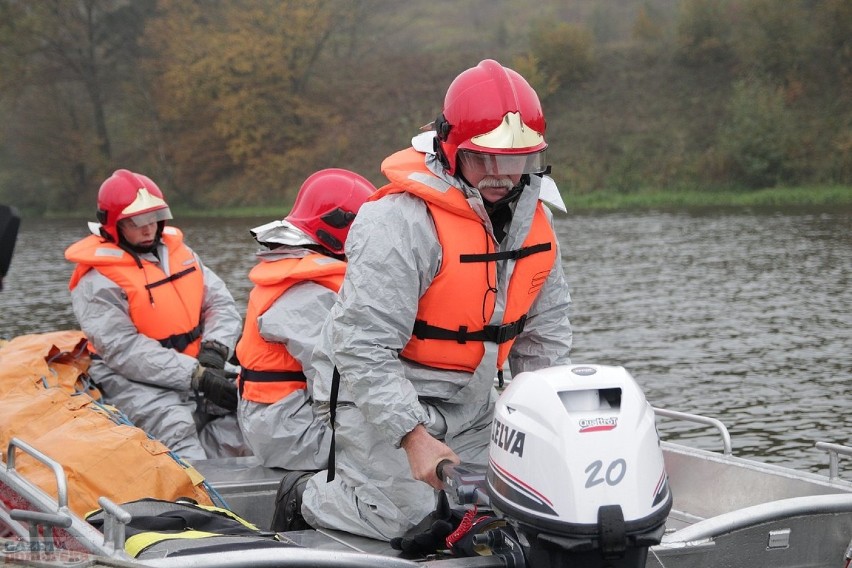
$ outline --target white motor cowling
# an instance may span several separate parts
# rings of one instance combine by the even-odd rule
[[[532,566],[548,566],[644,566],[648,546],[659,543],[672,502],[653,411],[633,377],[623,367],[595,365],[566,365],[517,375],[496,402],[487,473],[487,487],[492,507],[514,526]]]

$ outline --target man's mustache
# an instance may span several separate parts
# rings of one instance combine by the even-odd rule
[[[511,189],[514,185],[511,180],[511,179],[503,177],[491,177],[489,176],[482,179],[477,185],[477,189],[494,188],[500,188]]]

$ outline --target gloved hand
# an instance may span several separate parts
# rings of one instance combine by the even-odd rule
[[[390,544],[394,549],[399,550],[409,555],[423,556],[447,549],[446,539],[459,525],[463,517],[463,511],[453,510],[444,491],[439,491],[436,509],[425,518],[404,536],[391,539]]]
[[[236,411],[238,402],[238,396],[236,384],[232,381],[226,378],[223,370],[210,368],[199,365],[193,375],[191,385],[193,389],[200,391],[203,397],[213,403],[229,411]]]
[[[217,369],[224,369],[228,350],[224,345],[214,341],[202,343],[200,352],[197,357],[199,364],[205,367]]]
[[[506,527],[506,522],[490,514],[477,514],[477,508],[465,510],[451,508],[445,492],[440,491],[436,510],[405,536],[391,539],[390,543],[392,547],[409,555],[424,556],[448,549],[452,555],[460,557],[471,557],[490,554],[489,546],[475,543],[475,536],[499,528]],[[423,529],[424,524],[428,527]]]
[[[447,520],[436,520],[425,530],[411,534],[404,537],[398,537],[391,539],[390,544],[392,548],[399,550],[409,555],[419,556],[423,556],[436,553],[437,551],[446,549],[445,539],[456,529],[451,522]]]

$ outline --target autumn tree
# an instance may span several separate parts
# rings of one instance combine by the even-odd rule
[[[785,2],[784,9],[779,9],[776,0],[748,0],[740,9],[741,14],[735,26],[731,27],[732,45],[739,63],[745,73],[756,73],[771,78],[778,84],[794,83],[802,81],[805,68],[812,59],[812,44],[815,38],[810,34],[815,31],[810,23],[811,15],[808,3],[801,0],[789,0]]]
[[[683,64],[699,68],[705,65],[726,62],[731,57],[730,22],[727,11],[731,0],[683,0],[679,5],[679,9],[676,34],[677,49],[676,55]]]
[[[737,81],[734,85],[733,93],[724,119],[719,131],[717,145],[727,163],[729,174],[735,182],[754,188],[772,187],[791,175],[789,155],[795,141],[792,117],[778,88],[770,83],[755,79]]]
[[[634,20],[631,32],[631,36],[638,44],[639,48],[649,55],[655,55],[663,45],[662,40],[664,39],[665,33],[662,17],[646,2],[638,8],[636,16]]]
[[[157,16],[146,27],[147,48],[150,55],[147,62],[155,104],[171,140],[169,145],[177,176],[176,181],[188,203],[198,202],[196,195],[203,191],[207,206],[262,202],[273,196],[279,200],[282,189],[294,192],[322,156],[335,152],[338,141],[322,137],[338,117],[335,108],[319,102],[315,92],[324,85],[313,85],[315,66],[336,33],[342,30],[354,15],[359,4],[342,0],[248,0],[238,3],[203,0],[159,0]]]
[[[547,76],[563,87],[577,84],[591,77],[596,67],[596,60],[593,35],[586,27],[577,24],[540,20],[533,25],[530,37],[530,53],[538,63],[538,68]]]
[[[128,69],[132,67],[136,39],[140,34],[140,25],[151,2],[102,0],[0,0],[0,88],[7,98],[4,102],[8,114],[3,135],[6,150],[14,162],[27,164],[39,174],[18,175],[17,188],[42,191],[66,208],[74,209],[92,198],[92,187],[113,167],[114,144],[110,129],[113,113],[120,112],[119,93]]]

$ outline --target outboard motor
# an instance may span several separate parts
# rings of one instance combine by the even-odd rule
[[[513,527],[529,567],[644,567],[649,546],[660,543],[672,502],[653,411],[633,377],[622,367],[594,365],[567,365],[516,375],[497,402],[493,423],[486,482],[491,507]]]

